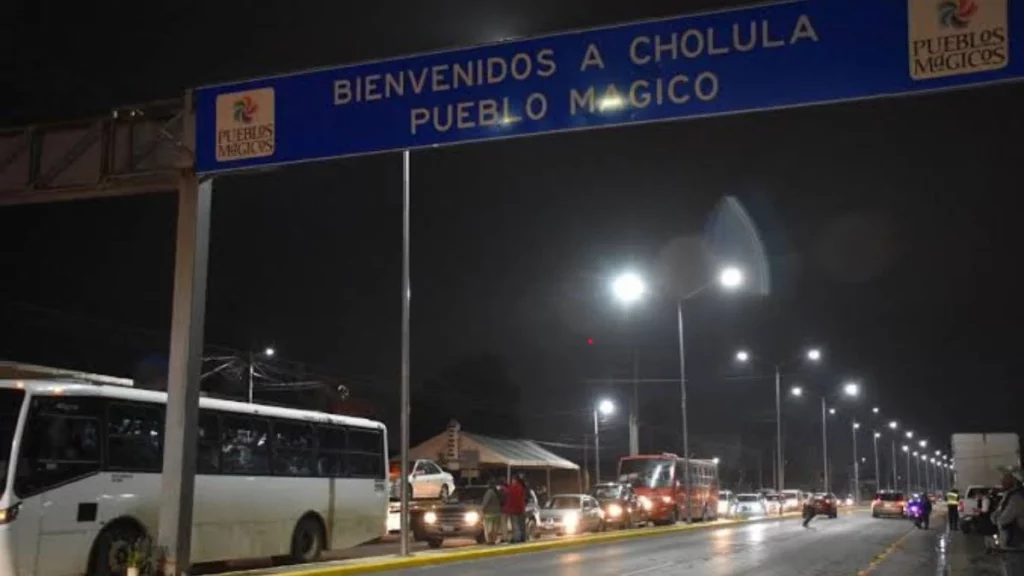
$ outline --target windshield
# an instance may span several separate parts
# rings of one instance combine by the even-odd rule
[[[620,464],[620,475],[624,476],[633,486],[647,488],[663,488],[671,486],[673,475],[673,461],[656,459],[644,458],[640,459],[623,459]]]
[[[779,501],[779,495],[774,494],[770,494],[765,496],[765,499],[770,502],[775,502]]]
[[[594,487],[592,494],[595,498],[603,500],[620,498],[621,492],[621,486],[617,485],[608,485],[604,486],[598,486]]]
[[[576,509],[580,508],[580,501],[578,497],[556,496],[547,502],[544,507],[547,509]]]
[[[760,499],[755,495],[740,495],[737,497],[737,501],[742,502],[756,502]]]
[[[482,503],[485,494],[487,490],[487,486],[481,486],[477,487],[466,487],[458,488],[452,495],[449,500],[453,502],[473,504],[478,504]]]
[[[24,394],[21,390],[0,390],[0,497],[4,493],[6,485],[6,478],[9,466],[15,430]]]

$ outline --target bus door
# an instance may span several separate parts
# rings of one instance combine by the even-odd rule
[[[81,558],[80,548],[91,546],[92,538],[98,529],[97,496],[102,492],[97,486],[85,487],[79,480],[91,479],[93,483],[99,481],[101,451],[100,438],[100,400],[93,398],[67,398],[55,396],[32,398],[22,436],[13,490],[21,503],[16,532],[20,574],[41,574],[75,572],[83,570],[83,566],[65,567],[66,559]]]

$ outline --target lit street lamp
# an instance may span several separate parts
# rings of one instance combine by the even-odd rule
[[[910,450],[908,445],[903,445],[902,450],[906,455],[906,492],[908,499],[911,493],[910,480]]]
[[[891,440],[892,472],[892,490],[896,490],[898,485],[895,440],[895,434]],[[897,421],[894,420],[889,422],[889,428],[894,431],[898,430],[899,425]]]
[[[853,452],[854,476],[854,503],[855,505],[859,503],[860,490],[859,477],[859,465],[857,445],[857,433],[861,424],[855,421],[852,424]]]
[[[827,406],[826,399],[826,394],[820,396],[821,407],[822,427],[823,477],[823,492],[829,493],[830,477],[828,462],[828,446],[827,423],[827,414],[836,415],[836,408]],[[855,397],[859,395],[860,391],[860,386],[853,383],[847,383],[842,388],[843,395],[850,397]],[[793,387],[790,394],[796,397],[801,397],[803,394],[803,389],[799,387]],[[821,357],[819,352],[816,356]]]
[[[776,474],[774,479],[776,492],[780,492],[785,489],[785,473],[784,444],[782,432],[781,395],[781,386],[783,362],[769,363],[774,370],[775,396],[776,420]],[[737,362],[745,364],[758,359],[745,350],[739,350],[735,356]],[[804,357],[811,362],[819,362],[822,356],[821,351],[815,347],[805,352]],[[799,397],[802,393],[801,387],[795,387],[790,392]],[[782,513],[780,506],[780,514]]]
[[[648,289],[644,279],[638,274],[634,272],[625,272],[614,279],[611,285],[613,297],[625,307],[631,307],[647,295]],[[628,424],[629,428],[629,452],[632,457],[639,453],[638,413],[639,409],[638,391],[639,385],[639,371],[637,351],[635,345],[632,350],[633,360],[633,386],[630,400]]]
[[[249,354],[247,397],[248,403],[253,403],[254,397],[255,362],[255,356],[254,352]],[[263,357],[270,358],[276,354],[276,350],[272,347],[266,347],[263,352]]]
[[[881,436],[880,432],[875,431],[873,435],[874,463],[874,471],[876,487],[876,490],[881,490],[881,475],[879,467],[878,446],[878,440]]]
[[[600,457],[599,434],[599,416],[607,417],[614,413],[615,409],[615,405],[611,400],[603,399],[594,407],[593,412],[594,436],[595,464],[595,484],[600,482]]]
[[[686,363],[685,359],[684,302],[705,290],[710,285],[705,285],[678,299],[676,303],[680,370],[681,407],[684,460],[684,486],[686,497],[686,513],[687,523],[692,523],[690,460],[687,407]],[[727,290],[735,290],[742,286],[745,278],[742,270],[734,266],[726,266],[719,271],[717,282],[719,286]]]
[[[801,397],[803,394],[803,388],[799,386],[795,386],[791,388],[791,394],[795,397]]]

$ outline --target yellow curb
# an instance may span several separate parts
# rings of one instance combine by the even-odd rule
[[[698,524],[687,524],[665,527],[633,529],[578,537],[536,541],[520,544],[495,547],[479,547],[447,553],[430,553],[406,557],[387,557],[376,561],[360,562],[356,561],[348,565],[305,568],[281,572],[268,572],[264,569],[228,573],[224,576],[236,576],[278,574],[289,576],[339,576],[353,574],[373,573],[394,570],[537,552],[565,548],[580,547],[592,544],[644,538],[684,532],[728,527],[801,517],[799,513],[789,513],[785,515],[742,520],[729,520]]]

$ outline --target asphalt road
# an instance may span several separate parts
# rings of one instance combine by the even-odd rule
[[[916,530],[907,520],[872,519],[868,514],[858,513],[831,520],[817,517],[807,529],[798,520],[771,521],[743,526],[704,530],[583,547],[423,567],[387,572],[391,576],[489,576],[493,574],[530,576],[543,575],[561,576],[722,575],[751,576],[902,575],[936,575],[935,541],[941,533],[941,520],[929,531]]]

